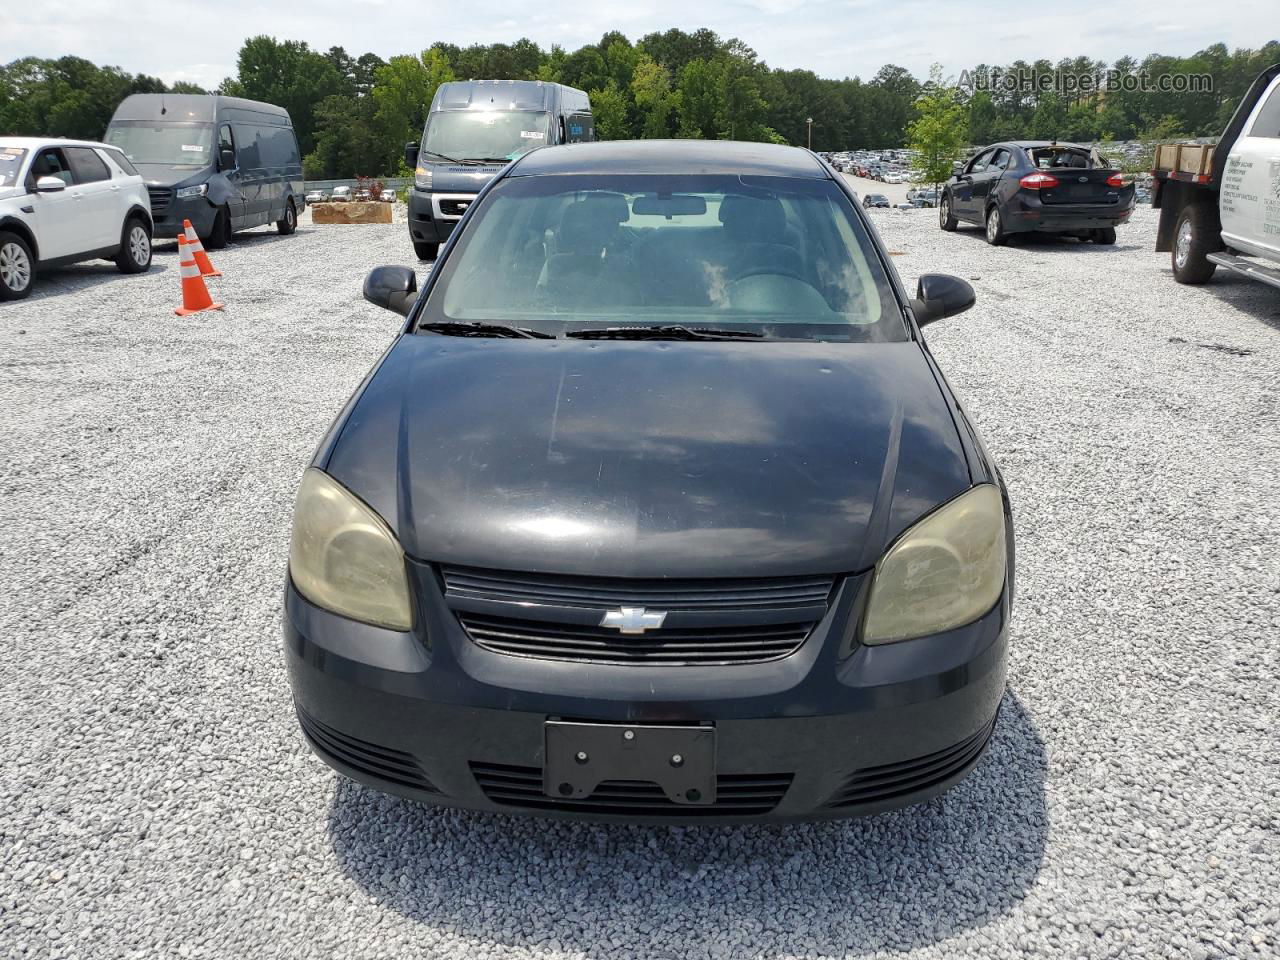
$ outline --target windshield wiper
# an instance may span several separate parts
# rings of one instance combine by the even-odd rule
[[[675,324],[646,326],[638,325],[583,329],[567,332],[566,337],[586,339],[646,340],[713,340],[766,339],[763,334],[755,332],[708,328],[696,328]]]
[[[476,337],[516,338],[553,339],[555,335],[532,329],[493,323],[452,321],[420,323],[418,329],[449,336]]]

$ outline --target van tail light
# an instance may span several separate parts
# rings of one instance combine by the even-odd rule
[[[1107,178],[1106,183],[1109,187],[1118,188],[1124,187],[1126,183],[1123,173],[1117,172]]]
[[[1047,189],[1059,186],[1059,180],[1055,177],[1049,174],[1037,172],[1025,176],[1020,179],[1019,184],[1021,188],[1030,190]]]

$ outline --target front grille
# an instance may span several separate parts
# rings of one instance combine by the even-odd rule
[[[721,665],[758,663],[787,656],[801,645],[814,624],[806,623],[773,625],[761,627],[724,627],[693,629],[664,630],[642,635],[622,635],[610,629],[461,614],[460,621],[472,640],[483,648],[510,655],[607,664],[696,664]]]
[[[461,217],[465,212],[468,207],[473,201],[472,199],[463,200],[443,199],[440,202],[440,209],[442,214],[446,216]]]
[[[153,214],[157,212],[165,210],[171,202],[173,194],[173,190],[167,187],[150,186],[146,187],[150,196],[150,203]]]
[[[368,742],[337,731],[314,718],[298,707],[297,712],[302,730],[316,750],[322,754],[371,777],[420,791],[439,793],[411,754]]]
[[[626,604],[668,610],[705,610],[767,608],[825,605],[833,587],[833,577],[802,577],[763,579],[700,579],[686,580],[599,578],[520,573],[457,567],[443,567],[442,574],[448,594],[525,603],[610,608]]]
[[[704,805],[685,805],[672,802],[657,784],[643,781],[603,781],[589,797],[568,800],[544,795],[542,772],[539,768],[474,762],[469,765],[477,782],[487,799],[497,804],[518,808],[645,817],[686,817],[758,816],[769,813],[778,805],[791,783],[793,774],[723,774],[717,776],[717,795],[715,803]]]
[[[683,665],[743,665],[779,659],[795,652],[826,613],[835,578],[814,576],[770,579],[677,580],[605,578],[522,573],[445,566],[441,570],[446,600],[473,642],[490,651],[513,656],[603,664]],[[634,606],[666,614],[661,626],[632,634],[601,625],[606,613]]]
[[[995,718],[968,738],[948,748],[910,760],[855,770],[827,803],[827,807],[838,808],[884,802],[934,786],[952,777],[980,755],[993,731]]]

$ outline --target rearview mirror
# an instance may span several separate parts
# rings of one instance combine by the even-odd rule
[[[405,144],[404,154],[407,165],[411,168],[416,168],[419,155],[419,144],[415,142],[409,142]]]
[[[939,274],[926,274],[919,278],[916,298],[910,303],[917,322],[920,326],[964,312],[973,306],[976,301],[975,292],[969,283],[955,276]]]
[[[381,266],[372,270],[367,276],[363,286],[363,296],[367,301],[381,307],[398,313],[403,316],[407,316],[411,310],[416,299],[417,287],[415,274],[410,268],[403,266]]]
[[[632,213],[639,215],[651,215],[662,216],[669,219],[675,216],[698,216],[706,213],[706,202],[703,197],[692,195],[653,195],[639,195],[632,202]]]
[[[52,176],[44,176],[37,179],[35,186],[37,192],[41,193],[62,191],[66,189],[66,184],[62,179]]]
[[[219,159],[218,164],[219,170],[225,172],[236,168],[236,157],[234,149],[230,148],[222,148],[219,152]]]

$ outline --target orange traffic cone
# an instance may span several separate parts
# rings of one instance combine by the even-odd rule
[[[196,263],[202,276],[222,276],[222,273],[213,266],[189,219],[184,219],[184,232],[187,243],[192,245]]]
[[[175,309],[175,314],[183,316],[211,309],[223,309],[224,303],[213,303],[185,235],[179,234],[178,241],[183,303],[182,307]]]

